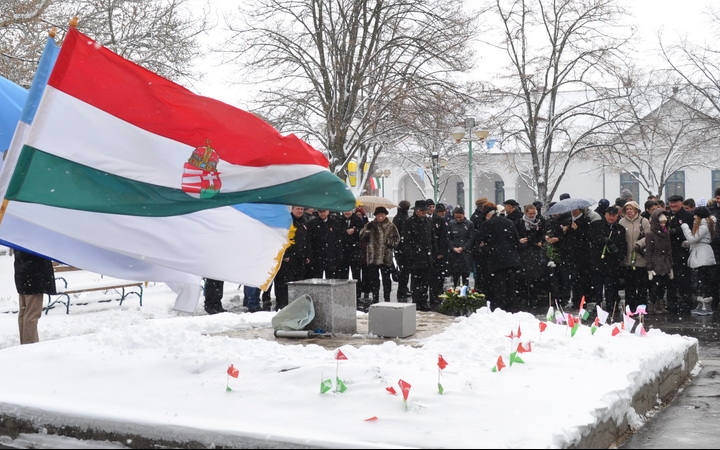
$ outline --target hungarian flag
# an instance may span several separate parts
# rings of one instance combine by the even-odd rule
[[[598,319],[599,319],[599,323],[596,319],[596,323],[605,325],[609,316],[609,313],[603,310],[600,306],[601,305],[596,305],[597,320]]]
[[[401,379],[400,379],[398,383],[401,389],[403,395],[403,399],[406,401],[408,398],[411,386],[410,384]]]
[[[336,392],[338,392],[342,393],[346,391],[348,389],[347,388],[343,381],[338,377],[336,377]]]
[[[340,179],[328,170],[327,158],[294,135],[283,135],[254,115],[218,101],[197,95],[115,54],[71,27],[56,61],[28,136],[19,154],[5,195],[7,211],[15,218],[100,249],[169,270],[175,275],[183,273],[266,288],[279,266],[280,256],[289,243],[290,216],[286,205],[296,204],[343,211],[355,207],[355,198]],[[64,254],[49,254],[56,259],[67,259]],[[94,267],[78,264],[82,268],[94,271]]]
[[[585,296],[582,296],[579,308],[578,317],[583,320],[587,320],[589,316],[589,312],[584,308],[586,302],[585,300]]]
[[[547,327],[547,323],[545,322],[539,322],[539,328],[541,333],[545,331]]]
[[[592,326],[591,327],[591,334],[594,335],[594,334],[597,330],[599,327],[599,317],[596,317]]]
[[[510,355],[510,361],[509,363],[511,367],[513,364],[514,363],[524,363],[524,361],[518,354],[518,352],[512,352]]]
[[[492,372],[500,372],[503,368],[507,367],[506,366],[502,358],[502,356],[499,356],[497,360],[497,362],[495,366],[493,367]]]
[[[336,353],[336,355],[335,359],[338,360],[346,360],[348,359],[340,349],[338,349]]]
[[[614,326],[611,333],[613,337],[621,333],[621,330],[616,326]]]
[[[230,364],[227,370],[227,374],[232,377],[234,378],[238,378],[239,374],[239,369],[236,368],[232,365],[234,364]]]
[[[634,333],[639,336],[647,336],[647,333],[642,323],[640,323],[636,328]]]
[[[321,394],[322,394],[326,393],[332,389],[332,380],[328,378],[328,379],[321,380],[320,390]]]
[[[527,347],[524,347],[522,343],[522,342],[518,344],[517,349],[517,353],[521,353],[530,352],[532,351],[531,346],[531,342],[528,342]]]

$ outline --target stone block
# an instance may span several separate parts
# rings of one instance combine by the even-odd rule
[[[398,337],[403,338],[414,334],[416,330],[416,307],[415,303],[380,302],[371,305],[369,309],[368,324],[368,330],[370,334],[382,337]]]
[[[307,293],[312,299],[316,317],[305,327],[311,331],[319,330],[325,332],[347,334],[353,334],[357,332],[357,322],[356,313],[357,309],[356,290],[356,280],[311,278],[288,283],[289,302]]]

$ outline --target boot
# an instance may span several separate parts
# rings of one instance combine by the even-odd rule
[[[704,316],[705,315],[712,315],[713,313],[711,304],[713,299],[710,297],[697,297],[697,304],[696,308],[691,311],[691,314]]]

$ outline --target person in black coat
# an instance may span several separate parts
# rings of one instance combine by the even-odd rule
[[[570,274],[572,294],[567,308],[578,308],[583,296],[588,302],[592,297],[592,272],[591,255],[590,228],[591,219],[586,212],[587,208],[571,210],[571,222],[566,225],[561,225],[562,232],[564,237],[562,241],[562,258],[567,262]]]
[[[438,250],[437,258],[433,262],[431,271],[430,288],[430,308],[436,312],[443,300],[439,297],[443,292],[445,279],[447,275],[447,269],[449,249],[448,245],[448,224],[445,218],[447,211],[446,206],[442,203],[438,203],[435,209],[435,213],[431,219]]]
[[[437,244],[431,221],[426,216],[426,200],[416,200],[413,215],[403,222],[400,245],[402,249],[403,258],[409,269],[411,278],[410,283],[412,299],[419,311],[430,311],[429,296],[429,280],[434,261],[438,256]]]
[[[56,295],[56,289],[53,265],[51,261],[40,256],[19,250],[14,250],[14,279],[19,298],[18,320],[20,340],[20,344],[29,344],[39,342],[39,337],[37,325],[42,313],[44,294]]]
[[[609,206],[605,209],[604,220],[597,220],[590,223],[590,239],[592,247],[592,253],[591,260],[593,264],[593,301],[600,303],[605,298],[607,311],[619,304],[620,299],[618,294],[621,271],[627,251],[626,231],[624,227],[618,223],[619,219],[618,209],[614,206]],[[637,299],[633,305],[628,299],[628,304],[634,312],[637,307]]]
[[[339,220],[344,228],[342,238],[342,259],[339,271],[339,278],[347,280],[350,275],[356,282],[356,297],[359,302],[362,291],[363,284],[365,281],[362,276],[362,261],[364,254],[360,240],[360,231],[365,225],[362,219],[355,214],[354,210],[344,211]]]
[[[330,211],[326,209],[322,209],[318,211],[318,217],[307,223],[308,237],[308,251],[310,263],[310,278],[317,278],[336,279],[340,278],[339,271],[341,265],[342,255],[342,236],[344,228],[335,217],[330,216]]]
[[[292,226],[291,227],[290,246],[285,249],[281,264],[273,280],[276,299],[275,309],[277,312],[289,304],[288,291],[288,282],[301,280],[305,278],[306,266],[309,263],[307,241],[308,237],[307,224],[304,215],[304,208],[301,206],[292,206],[291,210]]]
[[[517,300],[516,287],[516,273],[520,266],[520,258],[518,249],[519,238],[515,224],[506,218],[497,214],[497,205],[488,201],[483,208],[486,220],[482,222],[476,236],[477,241],[485,250],[489,275],[490,290],[493,294],[487,297],[493,305],[509,312],[516,312],[520,310]],[[485,290],[481,289],[481,293],[488,295]]]
[[[396,296],[398,302],[405,302],[410,296],[410,292],[408,287],[410,276],[409,269],[403,257],[401,248],[399,246],[395,251],[395,260],[397,264],[398,273],[397,274],[397,289]],[[402,224],[409,216],[409,210],[411,206],[410,202],[406,200],[403,200],[398,203],[397,212],[392,221],[398,230],[402,235]]]
[[[542,285],[547,285],[547,264],[548,260],[544,246],[545,242],[546,222],[539,214],[534,204],[525,205],[523,216],[515,222],[519,238],[519,248],[521,263],[521,267],[518,273],[518,292],[520,296],[519,300],[529,306],[536,306]]]
[[[684,314],[689,314],[693,305],[692,296],[693,292],[692,279],[692,271],[687,264],[689,256],[689,247],[681,227],[684,222],[692,226],[694,219],[694,214],[683,207],[684,198],[678,194],[668,197],[668,209],[666,213],[671,241],[673,276],[668,287],[667,296],[668,310],[673,313]]]

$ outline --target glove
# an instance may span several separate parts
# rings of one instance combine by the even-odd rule
[[[671,270],[669,275],[669,279],[671,280],[674,279],[674,275],[673,270]]]
[[[690,247],[690,243],[687,241],[683,241],[681,244],[682,247],[684,248],[688,248]]]
[[[655,274],[655,271],[651,270],[649,270],[648,273],[648,278],[651,282],[652,281]]]

